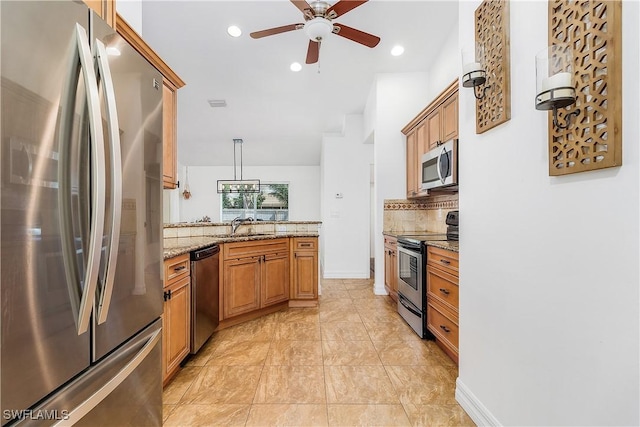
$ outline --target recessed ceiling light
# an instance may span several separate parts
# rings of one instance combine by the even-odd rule
[[[233,37],[240,37],[242,33],[241,29],[238,26],[232,25],[233,26],[229,26],[227,30],[228,34]]]
[[[399,56],[403,54],[404,52],[404,47],[399,45],[397,45],[392,48],[391,53],[394,56]]]
[[[295,62],[290,65],[290,67],[291,71],[296,72],[297,72],[301,71],[302,67],[301,63]]]

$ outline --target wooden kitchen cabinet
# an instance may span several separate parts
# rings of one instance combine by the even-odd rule
[[[427,328],[434,334],[437,344],[458,364],[459,310],[459,276],[458,272],[459,260],[459,253],[431,246],[427,246],[427,299],[428,303],[427,312]]]
[[[103,19],[110,26],[115,28],[116,22],[116,5],[114,0],[83,0],[85,4]]]
[[[305,305],[304,301],[312,301],[312,305],[317,304],[318,292],[318,237],[297,237],[291,239],[293,257],[292,268],[292,282],[290,298],[298,303],[289,305]]]
[[[259,241],[254,241],[227,243],[223,245],[223,277],[221,289],[222,305],[222,319],[225,320],[284,302],[289,299],[289,243],[287,238]]]
[[[120,15],[115,13],[115,24],[117,32],[124,39],[163,75],[162,89],[163,101],[163,189],[174,189],[178,187],[177,164],[177,91],[186,84],[164,61]]]
[[[392,236],[384,236],[384,247],[385,255],[384,260],[385,282],[384,280],[385,288],[389,295],[394,300],[392,301],[397,302],[398,285],[397,268],[397,238]]]
[[[407,199],[427,197],[429,191],[421,189],[422,173],[422,155],[437,147],[441,143],[458,137],[458,80],[453,82],[410,122],[402,129],[402,133],[406,135],[407,150],[406,157]]]
[[[165,260],[164,304],[162,317],[163,325],[162,345],[163,355],[163,384],[166,384],[177,371],[182,361],[190,352],[191,302],[190,260],[188,253],[180,256]]]

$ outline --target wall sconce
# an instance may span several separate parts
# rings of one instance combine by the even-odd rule
[[[576,93],[573,81],[573,55],[570,47],[559,45],[555,45],[547,48],[536,55],[536,94],[535,106],[537,110],[548,111],[553,110],[553,125],[559,129],[567,129],[570,125],[571,117],[580,115],[580,108],[566,114],[565,123],[561,124],[558,120],[558,109],[567,107],[573,105],[576,101]]]
[[[462,48],[462,62],[463,68],[462,85],[467,88],[472,87],[474,91],[474,95],[476,99],[482,99],[486,94],[486,92],[492,85],[485,86],[478,94],[477,88],[486,83],[486,72],[481,63],[484,57],[484,49],[482,45],[476,45],[476,49]]]

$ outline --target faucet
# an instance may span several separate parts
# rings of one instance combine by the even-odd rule
[[[248,221],[252,221],[255,220],[251,217],[246,218],[236,217],[231,222],[232,231],[231,234],[235,234],[236,231],[239,226],[244,222]]]

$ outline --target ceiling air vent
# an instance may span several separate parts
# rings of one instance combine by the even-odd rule
[[[226,107],[227,105],[226,100],[222,99],[217,99],[219,100],[213,99],[209,99],[211,100],[208,100],[209,105],[214,108],[221,107]]]

